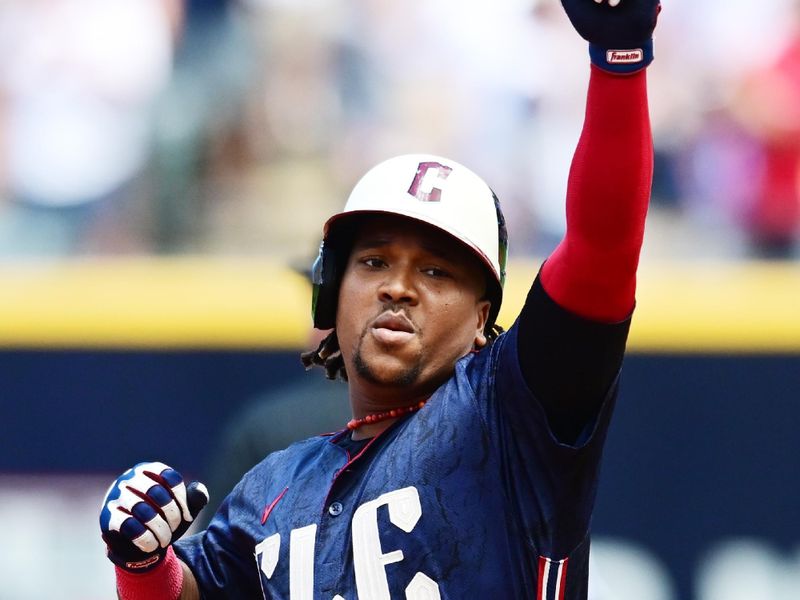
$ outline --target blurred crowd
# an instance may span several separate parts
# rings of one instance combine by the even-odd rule
[[[325,218],[340,207],[357,176],[379,159],[405,152],[434,152],[455,158],[482,174],[504,203],[515,257],[548,253],[563,231],[563,201],[570,158],[580,131],[588,66],[587,50],[562,13],[558,0],[405,0],[4,0],[0,5],[0,225],[0,259],[97,254],[264,254],[291,261],[312,254]],[[650,80],[656,159],[653,205],[645,251],[663,257],[797,258],[800,203],[800,3],[796,0],[664,0]]]

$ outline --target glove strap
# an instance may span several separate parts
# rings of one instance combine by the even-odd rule
[[[589,44],[589,52],[592,63],[606,71],[618,74],[630,74],[645,68],[652,62],[654,56],[653,49],[653,41],[651,38],[639,47],[630,49],[612,49],[604,48],[592,43]]]
[[[162,549],[140,560],[133,560],[117,555],[109,549],[107,553],[108,558],[120,569],[133,573],[146,573],[158,567],[162,562],[167,553],[167,549]]]
[[[180,563],[171,546],[170,546],[163,560],[158,562],[158,568],[144,573],[132,573],[119,567],[116,568],[117,589],[121,600],[176,600],[180,595],[183,582],[183,570]]]

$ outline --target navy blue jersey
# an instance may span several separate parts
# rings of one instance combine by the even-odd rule
[[[542,406],[531,393],[519,365],[516,324],[489,347],[460,359],[453,375],[418,412],[401,419],[351,457],[339,440],[348,432],[308,439],[267,457],[243,478],[213,519],[207,531],[176,543],[176,553],[193,571],[204,598],[256,598],[302,600],[353,600],[497,598],[501,599],[584,600],[588,580],[589,522],[596,491],[601,453],[616,392],[616,384],[574,445],[560,444],[550,429]]]

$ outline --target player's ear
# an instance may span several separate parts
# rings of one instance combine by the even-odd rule
[[[481,348],[487,345],[487,338],[485,332],[485,327],[488,320],[491,305],[491,301],[483,299],[478,301],[476,308],[477,325],[474,343],[475,348]]]

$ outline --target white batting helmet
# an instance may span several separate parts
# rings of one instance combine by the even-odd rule
[[[501,304],[508,245],[505,222],[496,196],[485,182],[468,168],[452,160],[433,155],[421,154],[408,154],[389,159],[370,169],[354,187],[342,212],[333,216],[325,223],[323,243],[313,269],[314,296],[312,310],[315,327],[322,329],[334,328],[339,283],[347,256],[338,256],[335,240],[346,224],[361,215],[376,214],[392,214],[427,223],[443,231],[463,244],[478,257],[490,274],[488,295],[492,305],[487,328],[493,325]]]

